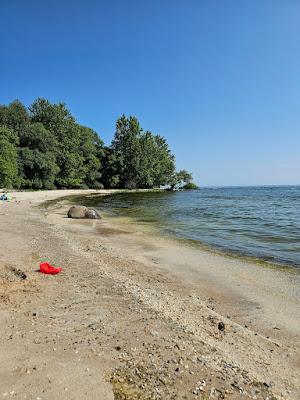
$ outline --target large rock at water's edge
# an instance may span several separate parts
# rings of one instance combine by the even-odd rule
[[[89,208],[86,213],[85,216],[85,218],[92,219],[99,219],[101,218],[99,214],[96,210],[92,209]]]
[[[86,213],[88,210],[88,208],[84,206],[73,206],[69,209],[68,214],[68,218],[77,218],[75,219],[85,218]]]
[[[84,206],[73,206],[69,209],[68,214],[68,218],[83,219],[99,219],[101,218],[99,214],[96,210],[88,208]]]

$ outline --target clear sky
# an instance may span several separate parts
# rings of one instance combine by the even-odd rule
[[[8,103],[17,97],[28,106],[36,97],[45,97],[54,102],[65,101],[80,123],[93,127],[108,145],[112,137],[116,118],[123,113],[137,116],[143,128],[165,136],[177,157],[177,167],[192,170],[197,183],[204,185],[300,184],[300,0],[294,0],[179,0],[1,0],[0,15],[0,103]]]

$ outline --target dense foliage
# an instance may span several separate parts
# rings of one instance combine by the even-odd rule
[[[39,98],[27,109],[18,99],[8,105],[0,106],[0,187],[9,187],[33,189],[74,188],[150,188],[168,185],[172,188],[191,182],[191,175],[185,171],[175,172],[175,159],[169,148],[165,139],[141,128],[137,118],[122,116],[116,121],[116,130],[111,146],[106,147],[95,131],[87,127],[78,124],[64,103],[52,104],[48,100]]]
[[[0,181],[0,186],[6,187],[10,187],[14,185],[19,186],[18,171],[18,157],[17,150],[18,138],[17,134],[13,131],[6,127],[0,126]]]
[[[200,188],[195,184],[196,183],[191,182],[184,184],[183,188],[186,190],[196,190]]]

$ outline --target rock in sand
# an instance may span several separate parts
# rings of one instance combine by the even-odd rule
[[[100,219],[100,217],[99,213],[95,210],[84,206],[77,205],[71,207],[68,212],[68,218],[81,219]]]

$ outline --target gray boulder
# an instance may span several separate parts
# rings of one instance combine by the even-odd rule
[[[68,218],[81,219],[100,219],[100,215],[99,214],[96,210],[88,208],[84,206],[81,206],[77,205],[71,207],[68,212]]]
[[[88,209],[84,206],[73,206],[69,209],[68,214],[68,218],[77,218],[75,219],[85,218],[86,213]]]
[[[85,218],[92,219],[100,219],[100,215],[99,214],[96,210],[88,208],[87,212],[86,210]]]

